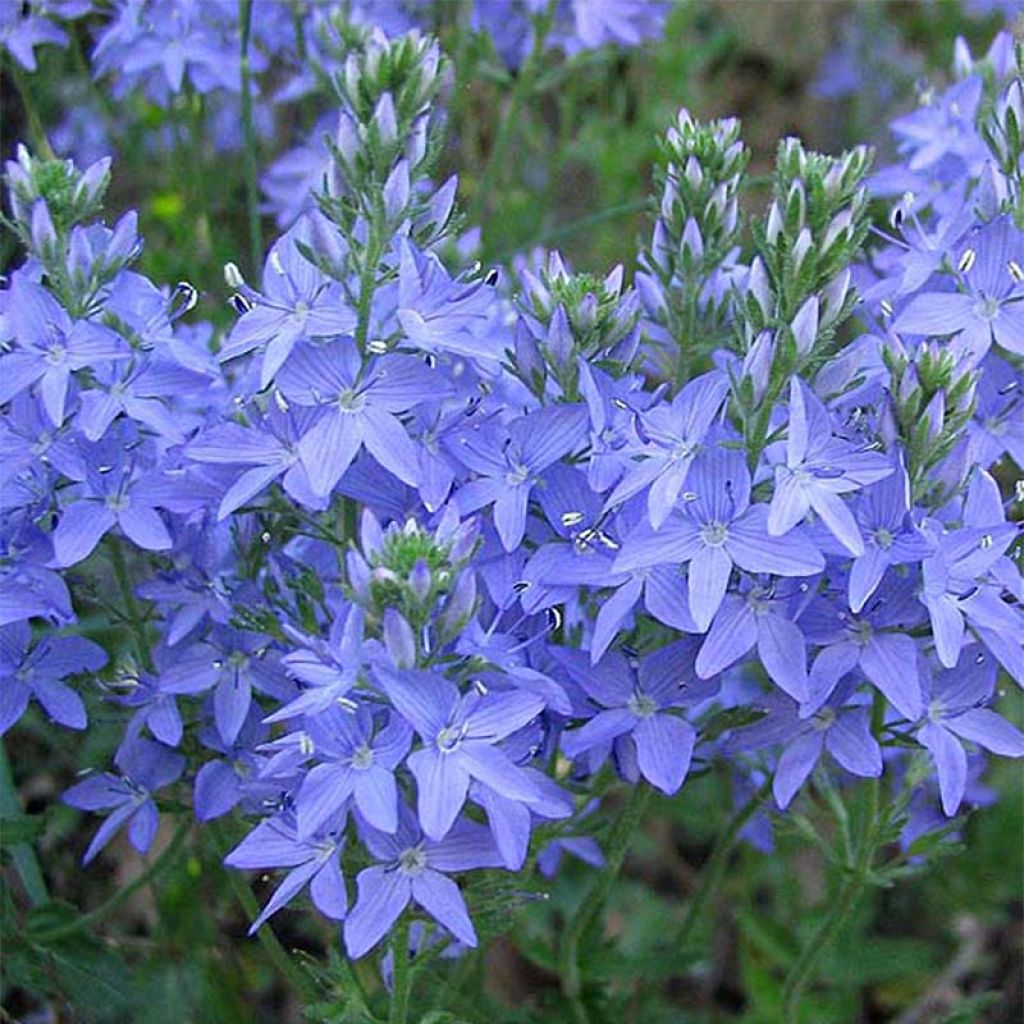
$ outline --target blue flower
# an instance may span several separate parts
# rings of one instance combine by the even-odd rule
[[[279,376],[279,387],[288,401],[317,410],[316,422],[304,432],[297,448],[315,495],[328,496],[364,445],[383,467],[413,488],[419,483],[419,453],[398,416],[420,402],[439,397],[449,389],[446,380],[413,357],[393,354],[382,356],[364,365],[353,342],[348,339],[319,345],[305,344],[297,350]]]
[[[378,671],[378,679],[396,708],[418,733],[423,745],[407,757],[407,763],[416,780],[418,792],[418,818],[425,835],[436,840],[443,838],[452,826],[465,803],[471,779],[478,780],[508,798],[528,803],[540,796],[533,782],[495,744],[533,720],[544,709],[544,701],[534,694],[515,690],[482,694],[475,688],[461,695],[454,684],[434,671],[410,670],[397,672]]]
[[[305,731],[318,763],[307,774],[295,798],[299,836],[306,838],[317,831],[351,797],[367,823],[383,832],[394,833],[398,825],[398,793],[394,772],[408,751],[412,736],[410,728],[401,717],[392,714],[384,726],[375,730],[373,716],[365,705],[352,712],[343,710],[336,705],[307,720]]]
[[[266,920],[293,899],[308,884],[315,907],[328,918],[340,921],[347,912],[347,896],[339,860],[345,841],[339,830],[300,839],[297,832],[294,817],[290,812],[284,812],[260,823],[224,858],[224,863],[233,868],[263,870],[285,867],[291,869],[248,931],[250,935],[256,932]],[[335,818],[334,825],[344,824],[342,815]]]
[[[700,682],[692,673],[693,641],[686,640],[668,645],[641,659],[634,670],[626,657],[615,652],[610,653],[594,666],[584,653],[554,647],[550,653],[572,679],[600,709],[585,725],[563,734],[562,747],[568,757],[575,758],[584,752],[605,747],[615,740],[628,734],[636,744],[637,763],[641,774],[653,785],[670,796],[679,789],[687,774],[697,737],[695,728],[671,710],[706,699],[717,691],[717,683]]]
[[[385,936],[411,901],[415,902],[464,944],[475,948],[478,940],[459,888],[445,873],[500,866],[500,858],[487,830],[478,825],[460,820],[440,842],[425,839],[410,815],[404,815],[394,836],[367,827],[361,832],[365,845],[378,863],[361,871],[356,880],[358,893],[356,902],[345,921],[344,936],[347,953],[353,960],[364,956]]]
[[[80,696],[63,681],[68,676],[84,672],[95,672],[107,663],[107,655],[99,646],[83,637],[71,636],[46,636],[31,646],[31,629],[26,621],[0,626],[0,736],[21,718],[31,698],[35,698],[53,720],[68,728],[83,729],[87,726],[86,710]]]
[[[155,837],[159,821],[159,813],[152,794],[170,785],[180,777],[185,767],[185,758],[162,744],[131,736],[119,749],[114,761],[122,774],[104,773],[87,778],[64,793],[61,799],[70,806],[87,811],[107,810],[111,812],[91,841],[83,858],[84,865],[91,862],[122,826],[128,825],[129,840],[140,853],[147,852]]]
[[[782,576],[809,576],[824,570],[824,559],[814,545],[796,530],[783,537],[773,536],[769,528],[770,514],[765,504],[750,505],[750,477],[742,452],[718,446],[695,460],[687,478],[692,491],[682,508],[658,529],[642,525],[627,538],[614,564],[615,571],[624,572],[658,564],[689,563],[688,579],[689,609],[699,632],[706,632],[725,595],[734,565],[752,573],[771,573]]]

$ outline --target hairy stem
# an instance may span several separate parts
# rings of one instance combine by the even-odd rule
[[[786,978],[783,993],[784,1017],[786,1024],[797,1024],[799,1017],[799,1006],[804,988],[813,977],[821,957],[847,922],[867,882],[878,845],[879,819],[879,779],[870,779],[867,784],[867,807],[855,863],[843,882],[838,897],[811,937]]]
[[[731,852],[742,829],[765,802],[770,792],[770,784],[766,783],[744,804],[736,810],[726,827],[717,838],[707,861],[702,870],[698,888],[691,899],[676,939],[677,948],[682,952],[687,949],[693,938],[693,931],[701,917],[711,896],[717,891],[725,872]]]
[[[56,157],[44,131],[40,117],[32,96],[32,90],[25,72],[14,58],[10,57],[8,61],[8,68],[25,112],[31,139],[34,146],[40,156],[47,160],[54,160]]]
[[[611,889],[619,873],[652,791],[646,783],[640,782],[634,787],[626,804],[614,824],[607,846],[607,858],[605,868],[565,928],[560,956],[561,989],[569,1001],[575,1020],[580,1024],[588,1020],[586,1009],[580,997],[582,984],[579,961],[579,945],[583,935],[587,932],[605,904]]]
[[[522,65],[510,95],[507,107],[499,125],[496,137],[467,213],[467,223],[478,224],[486,207],[489,196],[500,183],[500,177],[505,171],[514,128],[518,122],[520,111],[535,86],[542,61],[544,46],[553,20],[554,6],[552,2],[547,10],[535,18],[532,50]]]
[[[113,570],[124,602],[126,614],[131,627],[132,635],[141,667],[151,671],[153,667],[144,623],[132,587],[128,573],[122,545],[119,537],[109,536],[109,548]]]
[[[252,15],[252,0],[239,0],[239,17],[241,32],[240,66],[241,70],[241,105],[244,145],[244,161],[248,222],[250,268],[253,274],[258,274],[262,264],[263,251],[259,205],[257,141],[254,128],[251,89],[251,69],[249,51]]]
[[[411,991],[411,975],[409,957],[409,937],[410,923],[407,915],[403,915],[396,928],[392,940],[393,968],[393,983],[389,1008],[388,1024],[407,1024],[409,1002]]]

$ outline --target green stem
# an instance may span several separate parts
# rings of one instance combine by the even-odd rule
[[[536,83],[543,56],[545,42],[553,20],[554,3],[550,3],[548,10],[535,19],[533,44],[530,53],[524,62],[511,92],[506,110],[483,172],[479,180],[467,213],[467,223],[476,225],[483,214],[488,197],[500,182],[500,176],[506,169],[507,153],[520,110]]]
[[[379,224],[382,218],[376,217],[371,220],[367,246],[362,255],[362,264],[359,277],[359,294],[357,304],[357,323],[355,331],[355,339],[360,352],[365,354],[372,308],[372,300],[377,284],[377,266],[382,252],[381,231]]]
[[[822,956],[836,936],[847,923],[867,882],[878,845],[879,817],[879,779],[872,779],[867,783],[868,795],[864,829],[859,845],[855,864],[844,880],[840,892],[829,913],[823,918],[786,978],[783,993],[784,1019],[787,1024],[797,1024],[799,1017],[799,1006],[804,988],[813,977]]]
[[[312,979],[304,972],[283,947],[269,925],[265,923],[256,931],[256,936],[270,960],[281,974],[302,997],[311,1002],[319,997]],[[236,897],[250,920],[255,920],[260,912],[259,904],[247,883],[238,870],[231,868],[225,868],[228,881]],[[208,824],[221,858],[226,855],[231,845],[221,823],[215,821]]]
[[[410,923],[407,915],[403,915],[398,924],[392,938],[393,968],[393,984],[389,1008],[388,1024],[407,1024],[409,1002],[411,991],[411,975],[409,957],[409,937]]]
[[[575,1019],[581,1024],[589,1019],[581,998],[582,982],[579,961],[579,945],[583,935],[587,932],[605,904],[611,889],[619,873],[652,791],[648,784],[641,782],[634,787],[626,804],[615,823],[608,841],[606,865],[602,873],[580,905],[565,929],[560,956],[561,989],[569,1001]]]
[[[12,56],[8,61],[8,67],[25,111],[30,135],[34,146],[40,156],[47,160],[55,160],[56,156],[47,138],[39,115],[32,96],[32,91],[24,71]]]
[[[121,592],[141,667],[149,671],[153,669],[145,627],[130,581],[120,538],[111,535],[109,546],[114,574]]]
[[[742,829],[765,802],[770,792],[770,784],[765,784],[744,804],[736,810],[723,832],[717,837],[711,853],[701,872],[700,882],[690,901],[675,942],[680,952],[686,951],[692,939],[692,933],[713,893],[717,891],[725,872],[731,852]]]
[[[249,54],[252,14],[252,0],[239,0],[239,17],[241,33],[241,52],[240,57],[241,79],[241,105],[244,145],[244,168],[247,202],[250,269],[253,274],[258,274],[262,265],[263,251],[259,205],[257,141],[254,128],[251,89],[251,67]]]
[[[174,860],[190,829],[190,822],[186,820],[178,828],[167,847],[152,861],[142,873],[93,910],[71,921],[33,936],[38,941],[45,944],[87,929],[105,918],[137,890],[153,881]]]
[[[14,845],[10,850],[11,858],[32,906],[38,906],[49,901],[48,890],[33,846],[29,842]],[[0,817],[10,817],[21,814],[23,809],[14,781],[12,769],[2,740],[0,740]]]

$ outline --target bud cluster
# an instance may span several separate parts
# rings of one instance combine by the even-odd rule
[[[579,365],[581,360],[606,367],[617,374],[625,373],[636,356],[639,340],[639,298],[633,289],[623,290],[623,268],[618,266],[602,278],[586,273],[573,273],[566,266],[557,252],[552,252],[538,274],[524,268],[520,275],[525,290],[520,299],[520,319],[515,342],[515,372],[540,397],[545,394],[549,377],[556,383],[562,396],[570,400],[578,398]]]
[[[369,215],[368,197],[382,198],[390,219],[398,224],[406,213],[413,184],[428,176],[435,143],[434,132],[436,118],[430,111],[444,83],[446,66],[436,41],[413,32],[391,41],[377,29],[367,37],[364,48],[349,55],[342,70],[334,78],[334,87],[341,105],[337,135],[330,147],[333,160],[329,194],[324,200],[328,212]]]
[[[1016,51],[1016,69],[999,93],[989,113],[981,119],[979,127],[981,134],[1004,180],[1007,194],[998,197],[1003,210],[1012,214],[1018,227],[1024,227],[1024,45],[1018,41]]]
[[[758,247],[770,284],[770,292],[748,305],[747,312],[754,330],[790,324],[809,297],[824,290],[854,259],[869,230],[868,194],[863,182],[873,160],[870,148],[861,145],[835,158],[805,150],[798,138],[783,139],[777,154],[773,199],[764,223],[758,230]]]
[[[661,144],[662,165],[655,173],[661,194],[659,210],[649,247],[641,256],[642,271],[636,279],[651,320],[651,336],[660,335],[674,365],[677,385],[690,376],[695,360],[715,348],[728,318],[728,289],[717,279],[731,255],[736,253],[742,229],[738,200],[750,154],[739,137],[740,121],[732,118],[703,123],[696,121],[684,107]]]
[[[651,269],[666,283],[675,278],[706,278],[716,269],[739,241],[740,226],[739,197],[750,153],[739,137],[740,123],[735,117],[705,123],[697,122],[685,108],[679,111],[676,123],[669,128],[661,148],[665,166],[657,174],[661,192],[660,212],[649,255]]]
[[[136,232],[138,219],[134,212],[126,214],[111,230],[99,224],[85,225],[99,214],[110,177],[110,159],[105,157],[80,172],[70,160],[42,159],[33,156],[23,145],[18,145],[16,161],[7,161],[5,180],[7,185],[11,218],[5,221],[34,260],[40,265],[50,286],[65,307],[74,315],[86,315],[93,311],[98,293],[115,278],[122,268],[135,259],[142,249]]]
[[[969,357],[956,354],[947,346],[935,341],[922,343],[912,351],[894,334],[890,334],[880,352],[890,375],[889,404],[883,415],[881,429],[887,448],[899,443],[906,452],[906,466],[914,498],[934,507],[942,499],[939,495],[924,493],[937,487],[937,470],[963,436],[974,411],[978,371],[972,368]]]
[[[476,603],[475,574],[466,568],[477,547],[480,528],[476,520],[460,521],[454,506],[447,506],[434,530],[428,530],[411,518],[403,525],[393,522],[383,530],[371,512],[364,510],[360,533],[361,550],[353,549],[347,555],[346,562],[351,599],[363,608],[369,623],[384,622],[398,614],[420,635],[431,634],[430,648],[439,647],[456,635],[474,611]]]

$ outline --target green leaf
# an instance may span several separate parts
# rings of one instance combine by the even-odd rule
[[[33,841],[41,835],[45,827],[45,819],[43,815],[13,814],[0,817],[0,848],[15,846]]]

